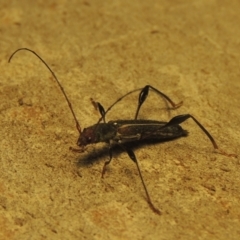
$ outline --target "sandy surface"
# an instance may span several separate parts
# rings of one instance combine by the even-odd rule
[[[114,158],[102,180],[101,173],[104,162],[108,159],[107,145],[101,143],[90,146],[82,154],[69,151],[69,147],[75,147],[78,135],[73,118],[62,95],[48,70],[35,56],[28,52],[19,52],[9,65],[7,61],[12,52],[21,47],[27,47],[39,53],[55,72],[67,93],[82,127],[87,127],[97,122],[99,115],[90,102],[91,97],[107,107],[128,91],[150,84],[171,97],[175,102],[184,101],[183,106],[173,111],[166,111],[164,101],[155,94],[151,92],[140,114],[140,118],[167,121],[175,115],[189,113],[196,117],[211,133],[222,150],[240,155],[240,110],[240,27],[240,1],[211,1],[207,0],[185,1],[64,1],[21,1],[0,2],[0,91],[1,95],[0,110],[1,161],[0,174],[0,239],[240,239],[240,169],[239,158],[228,157],[215,153],[209,140],[191,119],[181,125],[188,131],[190,136],[169,142],[156,144],[144,144],[133,148],[138,160],[153,203],[163,212],[160,217],[149,208],[135,165],[125,153],[117,149],[114,153]],[[120,119],[134,119],[138,95],[134,94],[117,104],[107,116],[107,120]]]

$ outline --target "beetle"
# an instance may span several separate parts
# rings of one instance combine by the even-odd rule
[[[235,154],[229,154],[219,149],[217,144],[211,135],[196,118],[189,114],[177,115],[167,122],[154,120],[142,120],[137,118],[142,105],[147,98],[149,91],[150,90],[155,92],[163,98],[166,102],[170,103],[173,109],[180,107],[182,102],[176,104],[166,95],[151,85],[147,85],[143,88],[136,89],[129,92],[118,99],[105,111],[104,107],[99,102],[95,102],[92,98],[91,101],[95,108],[97,108],[101,116],[97,123],[82,130],[76,116],[71,104],[63,88],[55,74],[48,65],[37,53],[30,49],[26,48],[19,48],[10,56],[9,61],[10,62],[13,56],[19,51],[24,50],[32,53],[41,60],[42,63],[46,66],[53,76],[63,94],[75,121],[79,136],[77,143],[79,149],[70,148],[71,150],[82,153],[87,145],[103,142],[109,144],[109,160],[104,163],[102,174],[102,178],[106,172],[106,168],[112,159],[112,150],[115,145],[120,146],[128,155],[131,160],[136,164],[141,181],[144,188],[149,206],[155,213],[160,215],[161,211],[157,208],[153,204],[142,176],[138,161],[133,151],[129,146],[129,143],[152,140],[159,141],[165,141],[175,139],[180,137],[187,136],[188,132],[179,125],[190,118],[195,122],[210,140],[215,150],[224,155],[237,157]],[[137,108],[134,120],[118,120],[106,122],[105,119],[106,114],[120,101],[127,96],[140,90]]]

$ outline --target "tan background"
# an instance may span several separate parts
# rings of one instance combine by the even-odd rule
[[[150,84],[167,94],[176,102],[183,100],[185,105],[172,112],[163,111],[164,102],[152,93],[139,116],[145,119],[168,120],[176,114],[191,113],[210,131],[221,148],[230,153],[239,154],[240,99],[240,1],[197,0],[193,1],[98,1],[31,1],[5,1],[0,2],[0,90],[1,94],[0,111],[1,160],[0,175],[0,239],[240,239],[240,171],[239,158],[226,157],[214,152],[211,143],[191,120],[181,125],[191,133],[188,137],[161,144],[144,144],[134,149],[154,204],[163,211],[162,217],[155,214],[148,207],[136,167],[123,152],[117,151],[104,179],[100,177],[103,164],[108,158],[107,148],[104,144],[90,145],[85,153],[77,154],[69,151],[70,146],[74,147],[78,136],[73,119],[61,93],[48,71],[38,59],[29,52],[19,52],[9,65],[7,60],[11,53],[21,47],[31,48],[41,55],[53,69],[67,92],[82,127],[86,127],[95,123],[99,117],[88,99],[92,96],[106,107],[128,91]],[[133,118],[137,100],[136,94],[120,102],[107,117],[107,120]]]

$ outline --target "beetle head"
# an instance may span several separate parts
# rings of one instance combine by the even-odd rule
[[[90,144],[96,143],[96,133],[95,129],[96,130],[94,126],[90,126],[92,127],[84,128],[80,135],[78,139],[77,144],[79,147],[83,147]]]

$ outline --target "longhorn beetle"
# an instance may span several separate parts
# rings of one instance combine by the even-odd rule
[[[85,147],[90,144],[94,144],[100,142],[105,142],[109,144],[109,160],[105,162],[102,172],[102,176],[103,178],[107,165],[112,161],[112,152],[113,146],[118,145],[125,151],[126,151],[130,159],[136,164],[140,178],[146,194],[148,204],[153,211],[158,214],[161,214],[160,210],[155,207],[152,202],[140,170],[137,159],[133,151],[129,147],[127,143],[150,140],[165,141],[181,137],[187,135],[187,131],[183,129],[179,124],[180,124],[190,118],[194,121],[207,136],[211,142],[215,150],[224,155],[237,157],[235,154],[228,154],[219,149],[214,139],[210,134],[196,118],[189,114],[178,115],[174,117],[168,122],[152,120],[141,120],[137,119],[141,107],[147,97],[150,90],[154,91],[163,98],[166,102],[170,103],[173,109],[180,107],[182,102],[176,104],[166,95],[152,86],[147,85],[143,88],[132,90],[115,101],[106,111],[100,103],[92,100],[93,105],[99,110],[101,117],[97,123],[92,126],[83,129],[82,131],[71,104],[64,90],[55,74],[44,60],[35,52],[27,48],[19,48],[10,57],[8,62],[10,62],[12,58],[18,51],[25,50],[30,52],[40,59],[43,64],[48,68],[62,92],[67,102],[76,124],[76,127],[79,133],[79,137],[77,141],[78,149],[70,148],[74,151],[83,152]],[[110,111],[113,106],[127,96],[137,91],[140,91],[137,108],[134,120],[118,120],[106,122],[105,117],[108,111]],[[101,123],[102,119],[104,123]]]

